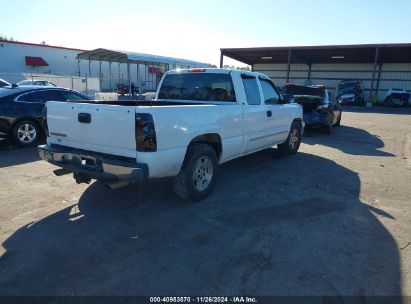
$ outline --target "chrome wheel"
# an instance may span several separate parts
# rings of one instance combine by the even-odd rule
[[[212,179],[213,173],[213,167],[212,160],[207,156],[203,156],[198,159],[194,167],[193,174],[193,182],[194,186],[198,191],[202,191],[206,189],[210,183]]]
[[[29,123],[24,123],[18,128],[17,132],[17,136],[19,141],[25,144],[29,144],[35,141],[37,134],[36,127]]]
[[[297,129],[295,128],[291,130],[289,140],[289,146],[290,150],[294,150],[297,147],[299,139],[299,133]]]

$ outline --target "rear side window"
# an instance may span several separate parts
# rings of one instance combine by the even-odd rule
[[[45,95],[41,92],[34,92],[32,93],[28,93],[24,94],[19,97],[18,96],[18,101],[20,101],[32,103],[42,103],[46,102],[46,100]]]
[[[261,97],[258,86],[256,78],[247,77],[243,77],[243,79],[242,79],[245,91],[247,102],[250,105],[260,105],[261,103]]]
[[[233,85],[230,74],[206,73],[184,73],[180,74],[170,74],[166,75],[162,83],[159,94],[159,99],[184,100],[207,101],[213,101],[236,102],[236,99]]]
[[[65,101],[65,99],[63,95],[58,91],[54,90],[49,90],[51,91],[41,91],[24,94],[19,97],[18,96],[18,101],[20,101],[32,103],[45,103],[48,101]]]
[[[67,101],[81,101],[88,100],[88,98],[79,94],[73,92],[65,91],[66,92],[62,92],[62,93]]]
[[[266,80],[262,79],[260,79],[264,100],[265,104],[278,104],[279,102],[279,95],[275,89],[272,83]]]

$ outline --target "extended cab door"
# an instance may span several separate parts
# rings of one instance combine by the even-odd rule
[[[266,146],[276,145],[285,141],[288,135],[290,128],[291,122],[289,112],[290,114],[289,104],[284,104],[276,88],[272,82],[268,79],[261,77],[259,77],[263,99],[265,105],[270,117],[268,124],[267,134],[266,141]]]
[[[247,153],[261,149],[267,146],[267,139],[271,118],[266,106],[262,101],[258,80],[254,75],[244,73],[241,76],[246,98],[246,104],[244,108],[245,138],[245,147],[244,152]]]

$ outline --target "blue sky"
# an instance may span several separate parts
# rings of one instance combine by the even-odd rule
[[[0,0],[0,34],[11,36],[19,41],[39,43],[46,40],[47,44],[87,49],[102,47],[155,54],[189,59],[218,64],[219,60],[219,48],[224,47],[278,46],[376,43],[392,43],[411,42],[411,0],[362,0],[318,1],[298,0],[271,1],[267,0],[216,0],[198,1],[158,0],[136,1],[128,0],[106,1],[82,1],[22,0],[18,1]]]

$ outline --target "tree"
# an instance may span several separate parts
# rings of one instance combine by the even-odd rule
[[[14,39],[11,35],[8,39],[6,35],[0,34],[0,39],[8,41],[19,41],[15,39]]]
[[[249,66],[239,67],[227,65],[224,65],[223,68],[227,69],[231,69],[242,70],[249,71],[251,70]]]

